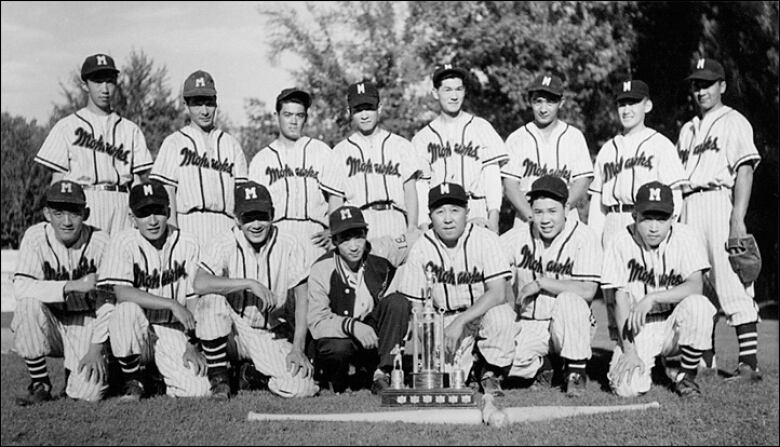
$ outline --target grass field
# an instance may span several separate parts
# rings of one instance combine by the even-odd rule
[[[765,380],[757,384],[724,382],[717,374],[701,375],[698,380],[704,394],[696,401],[683,401],[666,388],[654,385],[649,394],[633,399],[621,399],[605,391],[603,382],[612,346],[603,327],[599,328],[594,344],[594,356],[589,365],[590,381],[585,395],[577,400],[568,399],[557,389],[538,391],[513,389],[497,402],[504,406],[579,405],[610,405],[659,401],[661,408],[635,412],[623,412],[517,424],[501,429],[479,426],[427,425],[395,423],[252,422],[246,420],[248,411],[275,413],[319,413],[383,411],[378,398],[366,390],[347,395],[336,396],[327,391],[318,397],[302,400],[284,400],[264,391],[242,392],[228,402],[217,402],[206,399],[174,399],[162,396],[135,403],[120,403],[115,397],[94,405],[62,399],[34,407],[16,407],[12,398],[23,392],[28,380],[22,360],[15,354],[2,355],[2,430],[0,440],[2,445],[54,444],[59,445],[85,444],[268,445],[417,445],[587,445],[598,444],[623,445],[778,445],[778,400],[779,396],[778,323],[776,314],[759,325],[760,361]],[[737,348],[734,331],[721,322],[716,335],[719,368],[730,371],[735,367]],[[56,393],[63,387],[61,360],[49,360]],[[596,302],[593,307],[599,321],[606,321],[602,303]]]

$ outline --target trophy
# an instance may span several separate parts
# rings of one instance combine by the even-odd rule
[[[434,308],[432,294],[434,279],[432,268],[428,266],[426,270],[426,286],[423,292],[424,305],[421,310],[416,307],[412,309],[412,325],[411,329],[412,359],[411,388],[405,388],[401,366],[401,353],[403,348],[397,345],[392,352],[395,356],[394,367],[391,376],[391,387],[381,392],[382,406],[450,407],[475,406],[475,391],[465,386],[465,373],[459,366],[462,353],[456,351],[452,364],[446,363],[444,340],[444,310]]]

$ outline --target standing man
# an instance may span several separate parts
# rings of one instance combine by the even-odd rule
[[[420,165],[413,146],[408,140],[379,127],[380,98],[376,85],[368,80],[349,85],[347,100],[353,125],[358,130],[335,146],[331,165],[323,173],[320,186],[329,196],[329,213],[346,203],[361,208],[374,238],[385,236],[396,237],[417,230],[419,207],[418,203],[417,180],[423,169]]]
[[[591,355],[591,340],[595,332],[595,323],[590,306],[598,287],[601,274],[602,253],[600,240],[593,230],[575,218],[567,216],[568,190],[563,178],[552,175],[544,175],[533,182],[527,195],[532,211],[532,221],[507,232],[500,237],[501,245],[507,253],[514,271],[515,290],[510,297],[514,302],[519,322],[513,366],[509,374],[525,378],[535,378],[540,385],[551,386],[553,371],[548,355],[551,350],[563,358],[565,369],[563,389],[569,397],[578,397],[585,391],[587,380],[586,367]]]
[[[428,200],[432,228],[424,233],[410,250],[406,263],[406,268],[398,290],[410,299],[418,310],[422,310],[426,280],[426,270],[432,269],[434,280],[431,292],[434,307],[444,312],[444,341],[448,362],[459,358],[461,363],[457,366],[467,374],[474,368],[472,374],[478,381],[484,393],[502,394],[500,379],[505,376],[514,358],[515,314],[511,306],[505,302],[507,281],[513,276],[496,234],[480,226],[467,222],[469,197],[460,184],[443,183],[430,189]],[[480,360],[474,366],[472,354]]]
[[[104,305],[96,290],[96,275],[108,242],[107,233],[85,224],[89,216],[85,194],[78,183],[67,180],[60,180],[51,185],[45,195],[46,203],[43,213],[47,221],[33,226],[26,231],[22,239],[17,269],[14,275],[14,295],[17,301],[11,328],[14,333],[15,351],[25,360],[31,379],[27,396],[16,400],[19,405],[33,404],[51,400],[51,384],[46,365],[46,356],[64,357],[65,379],[65,393],[73,399],[96,401],[102,398],[107,388],[107,369],[104,349],[108,334],[107,324],[111,305]]]
[[[229,233],[233,225],[233,193],[235,185],[245,181],[247,177],[247,164],[242,148],[234,137],[215,127],[217,103],[217,94],[213,77],[205,71],[198,70],[187,77],[184,83],[183,95],[190,121],[188,125],[168,136],[163,142],[149,178],[163,183],[170,198],[172,212],[169,223],[196,236],[202,247],[216,235]]]
[[[726,315],[728,325],[735,327],[739,343],[739,363],[734,378],[748,378],[754,381],[762,380],[757,364],[757,329],[758,315],[754,297],[753,282],[744,283],[729,265],[726,241],[747,237],[747,229],[744,222],[752,190],[753,173],[761,158],[754,143],[752,126],[741,113],[723,104],[722,97],[726,90],[725,71],[717,60],[703,58],[698,61],[689,79],[692,95],[699,109],[699,114],[681,128],[677,146],[678,153],[683,164],[688,182],[683,191],[684,199],[681,220],[704,234],[711,267],[709,279],[717,293],[719,304]],[[713,361],[708,361],[708,366],[716,367]]]
[[[506,140],[506,147],[509,154],[509,161],[501,170],[505,194],[515,208],[515,228],[533,220],[533,212],[525,196],[534,181],[544,175],[553,175],[564,179],[570,192],[568,201],[565,205],[566,211],[575,210],[569,217],[578,218],[576,211],[577,204],[586,198],[588,188],[593,177],[593,166],[584,136],[579,129],[559,119],[558,114],[564,102],[562,81],[558,76],[548,73],[537,77],[527,89],[533,113],[534,120],[514,131]]]
[[[634,223],[618,231],[605,250],[602,279],[605,298],[615,301],[614,314],[618,330],[617,342],[610,365],[608,376],[613,391],[623,397],[631,397],[647,392],[651,386],[651,370],[657,356],[665,357],[682,354],[681,370],[671,378],[675,392],[685,399],[702,394],[695,380],[698,366],[703,351],[711,347],[710,336],[716,309],[702,293],[703,275],[709,268],[703,238],[691,227],[675,223],[673,193],[667,185],[654,181],[641,186],[637,192],[634,212]]]
[[[311,105],[311,94],[296,88],[283,89],[276,99],[276,110],[279,128],[279,137],[256,154],[249,165],[249,179],[267,187],[276,206],[275,226],[283,233],[294,237],[300,241],[305,250],[307,265],[311,265],[324,253],[330,242],[327,230],[328,202],[318,187],[323,168],[329,164],[332,151],[330,147],[322,141],[303,135],[303,129],[308,119],[308,110]]]
[[[418,132],[411,140],[420,157],[428,161],[431,178],[425,173],[422,192],[443,183],[457,183],[466,191],[469,201],[470,221],[487,227],[497,234],[502,195],[500,165],[509,160],[503,141],[488,121],[463,111],[469,73],[462,68],[447,64],[433,72],[433,96],[439,103],[441,110],[440,115]],[[427,195],[420,193],[420,215],[428,211]]]
[[[319,391],[312,378],[312,366],[305,354],[306,335],[307,293],[306,280],[309,268],[305,262],[303,248],[297,239],[282,233],[273,225],[274,207],[268,190],[255,182],[249,181],[235,188],[236,225],[230,234],[217,236],[207,246],[194,281],[194,291],[202,296],[196,317],[198,325],[197,332],[208,362],[208,374],[212,383],[220,383],[220,393],[230,393],[227,372],[228,337],[234,337],[239,357],[252,360],[255,370],[269,377],[268,388],[281,397],[310,397]],[[295,300],[293,343],[277,337],[274,331],[280,323],[278,316],[285,308],[289,290],[294,290]]]
[[[112,111],[111,102],[117,87],[117,76],[119,72],[115,66],[113,58],[105,54],[96,54],[86,58],[81,69],[82,88],[87,94],[87,106],[62,119],[55,124],[36,156],[35,161],[53,170],[52,183],[62,180],[68,180],[82,185],[90,211],[89,218],[85,223],[94,226],[110,233],[114,233],[130,227],[127,193],[134,182],[140,182],[140,175],[152,168],[152,157],[147,148],[145,138],[137,125]]]
[[[124,381],[123,400],[136,401],[145,396],[141,363],[154,363],[163,377],[168,395],[178,397],[199,397],[211,395],[211,386],[206,376],[206,362],[195,336],[195,320],[193,312],[198,297],[191,288],[199,259],[199,247],[195,237],[167,223],[170,214],[169,199],[164,186],[156,181],[136,185],[131,189],[129,205],[134,217],[135,228],[128,229],[113,236],[108,251],[109,255],[100,267],[98,285],[113,285],[117,303],[109,323],[109,333],[112,351],[120,365]]]

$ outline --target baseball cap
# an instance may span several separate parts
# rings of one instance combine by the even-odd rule
[[[60,180],[51,185],[47,190],[45,194],[45,199],[47,206],[55,204],[64,204],[80,206],[86,206],[86,199],[82,187],[77,183],[67,180]]]
[[[129,206],[135,215],[138,211],[147,206],[154,205],[169,206],[169,198],[164,186],[160,183],[155,181],[150,181],[134,185],[131,190],[129,196]]]
[[[560,77],[552,74],[542,74],[534,79],[527,90],[530,93],[537,91],[542,91],[550,93],[557,96],[563,96],[563,83]]]
[[[353,109],[360,105],[369,105],[375,108],[378,106],[379,100],[379,93],[376,85],[372,82],[364,80],[350,85],[348,88],[347,98],[350,109]]]
[[[261,212],[273,214],[273,206],[272,199],[268,190],[266,187],[253,181],[248,181],[234,187],[234,207],[235,215],[239,218],[248,213],[253,212]]]
[[[640,100],[645,98],[649,98],[649,86],[644,82],[640,80],[629,80],[621,83],[616,94],[616,100],[619,101],[623,99],[635,99]]]
[[[433,210],[444,204],[454,204],[465,207],[468,203],[468,196],[461,185],[454,183],[443,183],[430,189],[428,194],[429,210]]]
[[[333,211],[330,215],[329,220],[329,224],[331,237],[351,229],[360,228],[369,228],[360,209],[353,206],[342,206]]]
[[[468,80],[469,73],[466,69],[449,64],[445,64],[436,68],[433,74],[433,83],[434,87],[440,84],[441,80],[446,77],[449,77],[453,75],[462,79],[464,83]]]
[[[725,72],[723,67],[717,60],[705,58],[701,58],[696,61],[692,74],[687,77],[686,80],[697,80],[714,81],[722,79],[725,79]]]
[[[279,110],[281,105],[282,101],[293,98],[299,98],[307,110],[310,106],[312,101],[310,94],[300,89],[292,87],[282,90],[280,94],[277,96],[276,103],[276,109]]]
[[[545,175],[540,177],[533,182],[530,191],[526,192],[526,197],[531,201],[541,195],[549,196],[564,203],[568,200],[569,193],[567,185],[560,177],[549,175]]]
[[[113,57],[100,53],[94,55],[88,56],[82,64],[81,73],[81,78],[86,81],[96,73],[103,72],[111,72],[115,74],[119,73],[119,71],[116,67]]]
[[[213,77],[208,73],[202,70],[198,70],[188,76],[184,83],[183,92],[183,98],[201,96],[215,96],[217,94]]]
[[[635,209],[638,213],[657,212],[670,215],[674,212],[674,207],[673,194],[670,187],[658,181],[654,181],[642,185],[637,192],[635,202]]]

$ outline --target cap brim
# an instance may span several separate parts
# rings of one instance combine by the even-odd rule
[[[367,229],[369,224],[365,223],[353,222],[355,223],[350,223],[343,225],[345,226],[340,227],[335,231],[331,230],[331,236],[334,236],[343,233],[348,230],[361,228],[362,229]]]
[[[527,200],[532,201],[537,197],[541,195],[547,196],[559,201],[565,202],[568,198],[568,196],[563,196],[555,191],[544,189],[536,189],[538,190],[533,190],[526,193]]]
[[[649,203],[645,204],[641,204],[634,206],[637,213],[645,214],[650,213],[657,213],[666,215],[671,216],[674,211],[674,204],[656,203]]]
[[[541,86],[539,87],[534,87],[528,90],[529,95],[535,92],[545,92],[553,95],[558,97],[562,97],[564,92],[549,87]]]
[[[169,202],[158,199],[145,199],[147,200],[142,200],[137,203],[130,206],[131,211],[135,212],[149,206],[169,206]]]
[[[723,76],[714,72],[707,70],[703,70],[701,71],[697,71],[690,75],[686,79],[687,81],[694,80],[716,81],[717,80],[723,79]]]
[[[429,204],[429,210],[433,210],[441,206],[446,204],[450,204],[465,207],[468,205],[468,200],[460,200],[456,198],[443,198]]]
[[[361,105],[367,105],[375,107],[378,107],[379,102],[379,98],[367,96],[361,96],[349,100],[348,103],[349,107],[353,109]]]
[[[618,101],[625,99],[643,100],[646,96],[642,94],[638,93],[631,93],[628,92],[624,93],[617,94],[616,101]]]
[[[311,96],[307,92],[300,90],[294,90],[287,93],[282,96],[281,94],[277,99],[277,103],[281,102],[288,99],[297,98],[301,100],[307,110],[311,104]]]
[[[198,89],[190,91],[183,93],[183,97],[188,98],[193,97],[197,97],[201,96],[204,97],[213,97],[217,95],[216,89],[202,88],[204,89]]]
[[[119,70],[114,68],[101,68],[90,71],[81,74],[82,79],[86,80],[92,78],[97,77],[97,75],[103,73],[107,74],[109,73],[113,75],[118,75]]]
[[[243,216],[246,214],[255,212],[256,213],[273,213],[273,206],[269,203],[264,204],[255,204],[250,206],[244,207],[235,207],[235,215],[239,217]]]
[[[46,206],[51,207],[61,206],[72,207],[82,207],[86,206],[86,201],[70,200],[59,200],[55,199],[53,200],[46,200]]]
[[[457,68],[453,68],[449,69],[445,69],[435,76],[434,81],[440,80],[451,75],[455,75],[465,80],[468,79],[469,74],[465,69]]]

